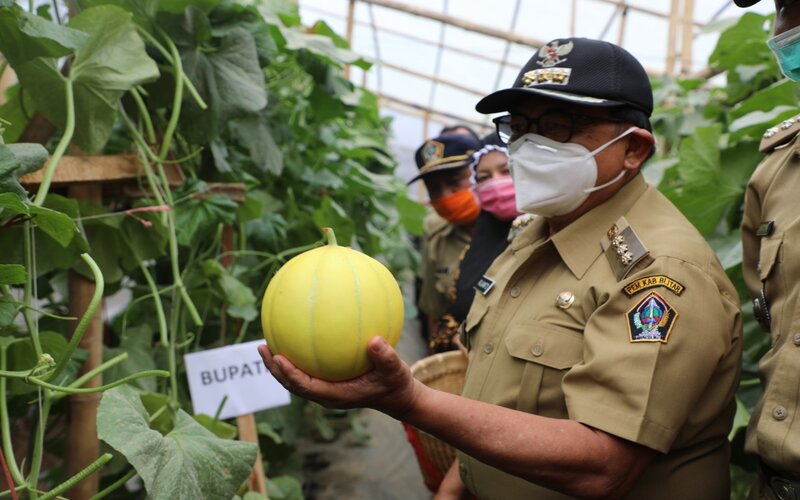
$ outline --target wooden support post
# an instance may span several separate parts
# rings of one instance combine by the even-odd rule
[[[682,32],[681,53],[681,74],[685,75],[690,73],[692,69],[693,41],[694,6],[694,0],[684,0],[684,10],[681,28]]]
[[[267,496],[266,480],[264,475],[262,458],[261,458],[260,449],[257,453],[256,461],[248,479],[248,490],[260,493],[265,496]],[[240,441],[258,443],[258,435],[254,415],[251,413],[236,418]]]
[[[99,457],[100,444],[97,435],[96,417],[101,394],[80,394],[69,396],[69,407],[70,421],[67,438],[66,476],[72,476],[90,464]],[[89,352],[89,356],[80,372],[82,374],[102,364],[103,333],[102,306],[95,312],[78,346]],[[72,271],[69,277],[69,304],[70,314],[76,317],[81,317],[87,309],[95,290],[94,282]],[[98,492],[99,480],[99,473],[94,473],[73,487],[70,491],[68,497],[74,500],[89,499]],[[72,198],[97,202],[101,201],[102,189],[100,184],[76,184],[69,187],[69,194]],[[102,385],[102,375],[96,375],[82,387],[97,387]]]
[[[677,31],[679,18],[680,4],[680,0],[671,0],[671,4],[669,20],[667,49],[666,66],[665,72],[670,77],[674,76],[675,72],[676,51],[677,37]]]
[[[346,34],[346,39],[348,43],[349,48],[352,49],[353,41],[354,24],[355,8],[356,0],[349,0],[348,7],[347,17]],[[344,77],[349,80],[350,78],[350,66],[348,63],[344,68]]]
[[[255,463],[248,478],[248,490],[267,496],[266,482],[260,450],[258,449]],[[247,442],[254,442],[258,447],[258,435],[254,415],[251,413],[236,418],[240,441]],[[234,250],[234,232],[232,226],[226,226],[223,228],[221,246],[222,252],[230,252]],[[221,264],[226,268],[232,266],[235,258],[231,255],[227,255],[222,258]],[[223,326],[226,321],[225,313],[222,317]],[[243,186],[237,185],[239,189],[243,191]],[[234,195],[229,197],[237,201]]]

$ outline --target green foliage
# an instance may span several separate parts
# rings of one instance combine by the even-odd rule
[[[297,7],[292,1],[266,0],[257,6],[226,0],[78,0],[79,13],[62,26],[44,8],[30,13],[13,3],[0,0],[0,49],[21,79],[0,108],[0,135],[9,142],[19,140],[35,112],[57,126],[56,144],[35,200],[19,185],[19,176],[42,167],[49,152],[39,145],[0,144],[0,356],[13,377],[1,397],[9,407],[42,411],[40,422],[58,421],[65,408],[55,402],[86,380],[76,378],[87,353],[74,348],[67,304],[67,276],[75,272],[106,285],[106,293],[127,292],[132,299],[108,326],[101,368],[105,383],[128,381],[126,385],[105,392],[98,417],[98,433],[116,457],[104,469],[103,484],[112,484],[134,470],[143,480],[148,498],[254,498],[241,487],[255,459],[255,446],[235,441],[236,428],[207,416],[191,417],[182,355],[190,352],[261,337],[257,306],[270,279],[285,260],[318,244],[321,227],[334,226],[341,241],[385,261],[398,276],[410,276],[417,259],[406,232],[420,234],[423,208],[408,198],[406,188],[394,175],[396,164],[387,145],[388,122],[379,116],[377,98],[343,78],[346,63],[369,69],[370,63],[349,51],[344,40],[323,23],[302,28]],[[329,436],[335,432],[322,408],[296,398],[291,405],[257,415],[268,470],[271,498],[303,498],[294,444],[301,433]],[[144,174],[123,192],[137,194],[88,203],[49,193],[51,177],[68,142],[86,152],[136,154]],[[16,473],[20,460],[10,455],[13,479],[23,493],[35,497],[42,484],[51,491],[64,477],[59,466],[41,472],[43,450],[60,450],[60,437],[43,431],[32,438],[25,477]],[[47,377],[50,363],[70,361],[53,382],[59,389],[42,390],[21,373]],[[165,170],[178,163],[184,178],[180,186],[170,184]],[[90,251],[93,265],[77,257]],[[170,375],[164,381],[142,374]]]
[[[694,79],[665,80],[655,82],[657,105],[653,120],[656,134],[660,137],[659,156],[646,167],[645,175],[658,181],[658,186],[707,238],[740,293],[743,309],[744,326],[742,380],[737,395],[737,411],[731,436],[733,498],[744,498],[758,466],[743,451],[745,429],[751,412],[761,393],[756,364],[769,346],[770,338],[759,329],[748,306],[750,299],[741,275],[742,252],[740,228],[745,185],[762,157],[758,150],[759,141],[767,128],[800,112],[796,84],[783,78],[766,44],[771,32],[772,17],[747,13],[725,28],[709,61],[709,68],[722,74],[711,80],[723,80],[724,87]]]
[[[149,428],[149,413],[142,404],[136,391],[124,386],[106,392],[98,410],[98,437],[123,454],[136,469],[146,486],[149,495],[154,498],[226,498],[249,476],[258,449],[254,444],[218,438],[181,409],[177,412],[174,426],[166,436]]]

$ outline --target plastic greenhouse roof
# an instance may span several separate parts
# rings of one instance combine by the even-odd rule
[[[740,9],[729,0],[518,0],[333,0],[299,0],[304,25],[323,20],[342,36],[347,34],[349,5],[353,3],[352,49],[376,64],[368,72],[351,67],[350,78],[381,96],[382,112],[393,117],[393,148],[401,164],[398,175],[408,179],[414,174],[413,152],[425,138],[435,136],[444,125],[467,121],[482,132],[489,131],[490,118],[474,111],[474,105],[481,96],[510,85],[522,65],[533,55],[535,43],[572,35],[603,39],[620,44],[637,57],[651,74],[702,73],[719,34],[713,27],[737,18],[747,11],[769,13],[774,11],[773,2],[764,1],[748,9]],[[682,52],[682,26],[691,25],[691,47],[689,55]],[[675,26],[674,37],[670,37],[670,26]],[[513,43],[501,37],[516,39]]]

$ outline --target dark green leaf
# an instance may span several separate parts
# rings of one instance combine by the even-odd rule
[[[128,353],[127,359],[121,363],[104,372],[104,381],[109,382],[139,372],[157,368],[153,355],[153,331],[148,325],[144,324],[128,328],[121,340],[119,347],[112,348],[106,347],[104,351],[104,361],[123,353]],[[131,384],[145,391],[155,392],[157,381],[153,376],[134,380]]]
[[[259,67],[255,43],[251,34],[240,28],[231,31],[222,41],[218,49],[209,49],[194,47],[188,49],[182,48],[181,53],[185,72],[208,104],[208,110],[201,110],[191,98],[187,97],[181,117],[182,125],[188,135],[195,141],[202,142],[208,141],[218,136],[228,120],[261,110],[267,103],[263,71]]]
[[[249,474],[255,461],[257,449],[256,444],[220,439],[200,425],[189,415],[181,410],[177,411],[174,429],[165,436],[149,428],[148,413],[140,401],[139,393],[129,387],[123,386],[105,392],[98,411],[97,421],[99,437],[126,457],[142,479],[149,497],[154,498],[231,498]]]
[[[237,427],[231,425],[219,420],[215,420],[213,417],[203,414],[194,415],[194,419],[205,428],[221,439],[233,440],[237,437],[238,433]]]
[[[282,173],[284,166],[283,154],[273,138],[272,134],[263,116],[259,115],[253,115],[231,122],[231,131],[240,144],[246,148],[254,165],[262,172],[268,172],[277,176]]]
[[[421,204],[409,198],[407,193],[401,192],[396,196],[396,205],[398,213],[400,217],[400,221],[404,228],[410,233],[418,236],[422,234],[423,228],[423,219],[426,213],[425,207]]]
[[[334,229],[338,241],[340,245],[347,246],[351,244],[355,229],[352,218],[347,214],[343,208],[330,197],[326,196],[322,200],[320,207],[314,212],[313,217],[314,221],[318,228],[329,227]]]
[[[73,82],[76,108],[76,126],[73,142],[86,152],[97,152],[107,141],[115,122],[117,103],[121,96],[131,87],[156,78],[159,74],[155,63],[148,55],[131,19],[131,14],[115,6],[99,6],[85,10],[71,20],[69,26],[89,34],[88,41],[78,50],[70,70],[70,78]],[[15,68],[22,84],[35,100],[38,109],[52,122],[63,129],[66,123],[66,81],[56,67],[54,59],[40,59],[28,62]]]
[[[29,208],[33,221],[39,229],[59,243],[62,247],[67,247],[78,232],[75,222],[68,216],[61,212],[44,207],[31,205]]]
[[[269,492],[269,498],[272,500],[304,500],[302,485],[296,478],[286,475],[271,478],[268,478],[267,483],[267,488]]]
[[[69,55],[75,50],[80,48],[86,43],[88,36],[83,32],[53,23],[35,15],[28,13],[18,6],[8,7],[0,7],[0,50],[13,66],[23,64],[33,59],[41,57],[56,58]]]
[[[18,306],[17,302],[10,298],[6,297],[0,297],[0,330],[12,324],[18,313]]]
[[[183,245],[189,245],[193,242],[207,237],[221,224],[226,225],[231,224],[235,221],[237,205],[225,195],[211,195],[206,197],[197,197],[175,207],[176,224],[178,232],[178,241]]]
[[[24,266],[16,264],[0,264],[0,285],[12,285],[23,284],[26,282],[27,276],[26,270]]]

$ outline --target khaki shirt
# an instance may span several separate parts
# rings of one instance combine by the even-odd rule
[[[418,304],[420,310],[433,320],[438,320],[444,314],[447,303],[447,293],[454,284],[461,254],[471,240],[471,234],[469,230],[462,226],[455,225],[441,218],[434,212],[430,212],[425,218],[422,245],[422,258],[421,285]]]
[[[751,297],[757,298],[763,288],[770,317],[771,347],[759,362],[759,371],[764,387],[764,394],[752,413],[746,441],[746,451],[757,454],[772,468],[800,477],[800,301],[800,210],[798,194],[800,187],[800,134],[800,124],[796,124],[763,141],[761,150],[769,153],[753,174],[746,191],[742,231],[743,247],[743,274]]]
[[[485,295],[477,293],[464,327],[471,352],[463,396],[547,417],[571,419],[660,452],[626,498],[637,499],[721,499],[729,497],[728,434],[732,424],[741,358],[741,323],[738,295],[706,241],[666,198],[645,183],[641,175],[633,179],[614,196],[550,238],[545,220],[536,217],[515,239],[484,276],[494,282]],[[495,469],[460,452],[462,480],[481,499],[562,499],[566,496]],[[604,251],[601,241],[608,245],[609,229],[614,227],[626,238]],[[623,265],[623,257],[629,250],[634,263]],[[636,233],[622,231],[626,223]]]

